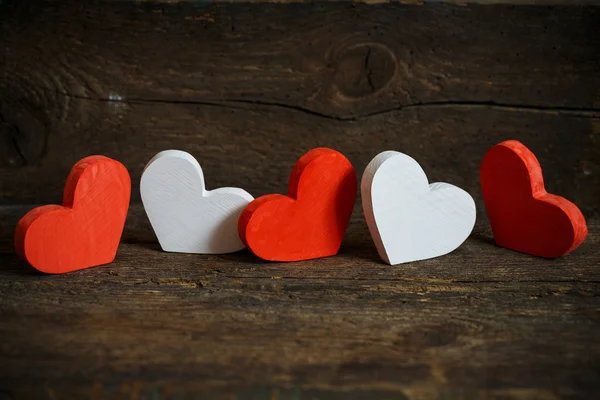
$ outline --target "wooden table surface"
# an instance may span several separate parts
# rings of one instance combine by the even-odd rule
[[[319,260],[293,263],[264,263],[247,252],[218,256],[169,254],[161,252],[140,207],[134,207],[115,263],[61,276],[42,275],[27,269],[11,249],[12,223],[25,211],[23,207],[3,207],[0,262],[0,393],[0,399],[156,399],[160,398],[189,399],[220,397],[236,399],[436,399],[591,398],[600,392],[600,219],[589,220],[590,236],[576,252],[556,260],[539,259],[496,247],[484,220],[464,245],[446,257],[390,267],[379,261],[364,221],[358,215],[354,218],[339,256]]]

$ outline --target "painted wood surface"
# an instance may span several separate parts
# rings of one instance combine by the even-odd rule
[[[288,185],[288,195],[271,194],[259,197],[247,206],[241,214],[238,226],[240,238],[253,253],[264,260],[277,261],[298,261],[337,255],[353,210],[357,194],[357,177],[353,166],[343,154],[329,148],[317,148],[309,151],[298,160],[291,173]]]
[[[110,263],[114,260],[122,234],[129,206],[131,187],[130,177],[125,167],[119,162],[103,156],[89,156],[79,161],[73,168],[67,179],[64,190],[63,205],[47,205],[36,208],[27,213],[17,224],[14,241],[17,253],[32,266],[39,271],[52,274],[59,274]]]
[[[562,197],[547,193],[544,184],[542,169],[535,155],[523,144],[514,140],[509,140],[492,147],[485,156],[480,169],[482,190],[487,212],[496,243],[501,246],[518,251],[542,257],[553,258],[567,254],[577,248],[585,239],[588,232],[584,216],[576,205]]]
[[[154,231],[163,250],[169,252],[216,254],[235,252],[244,248],[237,231],[237,222],[242,211],[254,198],[247,192],[241,188],[226,187],[206,191],[203,172],[197,160],[191,154],[177,150],[167,150],[159,153],[149,161],[143,172],[140,185],[141,199]]]
[[[437,257],[451,252],[457,248],[468,238],[474,227],[476,218],[476,209],[474,201],[467,192],[453,185],[443,182],[429,183],[425,173],[417,161],[405,154],[395,151],[385,151],[373,158],[363,174],[361,182],[362,205],[365,218],[379,255],[386,262],[392,265]]]

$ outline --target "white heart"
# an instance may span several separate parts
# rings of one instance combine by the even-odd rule
[[[361,192],[363,209],[367,223],[380,257],[386,262],[392,265],[436,257],[449,253],[457,248],[468,238],[475,224],[476,212],[474,200],[466,191],[447,183],[429,183],[424,171],[416,161],[407,155],[396,151],[386,151],[377,155],[368,165],[361,180]]]
[[[188,153],[177,150],[167,150],[159,153],[151,159],[145,168],[141,178],[140,188],[143,205],[163,251],[170,252],[210,254],[221,254],[242,250],[244,246],[239,237],[237,226],[239,217],[242,211],[254,198],[244,190],[239,188],[221,188],[209,191],[205,189],[203,172],[197,160]]]

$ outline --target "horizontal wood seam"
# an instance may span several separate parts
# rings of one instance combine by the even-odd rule
[[[600,119],[600,108],[588,108],[545,106],[496,102],[492,100],[488,101],[456,101],[452,100],[425,102],[416,102],[367,113],[345,116],[327,114],[307,108],[290,104],[252,99],[225,98],[213,100],[183,100],[140,98],[94,98],[85,96],[70,94],[58,91],[52,93],[68,98],[81,100],[125,104],[165,104],[200,105],[236,109],[246,109],[235,104],[246,104],[270,107],[275,107],[298,111],[310,115],[337,121],[350,122],[395,112],[409,110],[445,108],[484,108],[505,111],[540,113],[579,117],[594,119]]]

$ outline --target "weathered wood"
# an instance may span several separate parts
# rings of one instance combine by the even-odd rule
[[[67,173],[76,160],[93,153],[104,153],[126,163],[137,187],[142,167],[156,151],[178,147],[194,154],[206,167],[209,184],[243,186],[255,196],[284,189],[288,171],[300,154],[322,144],[344,152],[360,172],[377,152],[394,148],[418,158],[430,177],[462,186],[480,201],[476,171],[484,152],[492,145],[509,138],[520,139],[538,155],[549,181],[549,189],[566,196],[584,208],[594,208],[600,195],[599,97],[600,77],[600,9],[592,7],[561,7],[354,5],[343,3],[307,4],[212,4],[200,8],[188,3],[177,6],[104,1],[84,6],[74,1],[20,2],[4,0],[0,26],[4,49],[0,79],[2,124],[0,191],[2,204],[56,201]],[[37,182],[24,192],[22,182]]]
[[[220,256],[169,254],[161,252],[156,242],[123,244],[114,264],[60,276],[44,276],[28,270],[6,246],[0,253],[0,391],[7,399],[108,398],[190,398],[237,395],[238,399],[385,398],[396,399],[479,398],[502,399],[531,398],[589,398],[600,389],[598,332],[600,328],[600,223],[596,218],[590,222],[590,238],[571,255],[552,261],[526,256],[493,246],[488,230],[479,229],[461,248],[445,257],[393,267],[380,263],[364,223],[354,220],[339,256],[300,263],[264,263],[246,252]],[[2,208],[1,242],[6,244],[10,223],[20,211],[20,207]],[[139,207],[134,207],[130,226],[144,226]],[[139,234],[130,229],[130,242]]]
[[[250,277],[252,273],[261,273],[260,277],[283,276],[299,278],[353,279],[370,277],[374,279],[403,279],[407,271],[425,281],[442,281],[455,280],[468,282],[519,281],[525,282],[548,281],[600,281],[600,236],[593,233],[600,229],[597,217],[587,221],[590,234],[582,246],[573,253],[557,260],[546,260],[524,255],[493,245],[492,233],[487,221],[478,221],[472,235],[458,250],[443,258],[405,264],[400,267],[391,267],[381,262],[371,239],[364,217],[358,212],[354,213],[339,256],[319,260],[315,268],[311,262],[285,263],[272,263],[260,261],[246,251],[227,255],[211,256],[169,254],[156,251],[160,248],[141,205],[133,205],[130,209],[123,236],[123,244],[135,245],[131,255],[125,258],[129,260],[136,255],[159,268],[160,261],[169,259],[190,262],[223,260],[232,264],[230,269],[238,272],[240,277]],[[30,207],[26,206],[0,207],[0,254],[6,261],[14,257],[12,239],[16,222]],[[488,257],[495,260],[502,260],[501,264],[490,262],[481,262],[470,257]],[[359,263],[365,267],[361,274],[357,275],[352,263]],[[468,264],[465,271],[448,265]],[[482,247],[486,250],[482,255],[477,254]],[[132,269],[132,278],[140,272]],[[116,258],[124,257],[121,249]]]
[[[350,118],[404,106],[435,102],[475,102],[526,105],[534,107],[594,108],[600,99],[594,85],[600,81],[594,72],[600,59],[597,53],[600,10],[594,7],[535,7],[430,5],[421,7],[384,4],[373,6],[345,4],[212,4],[202,9],[190,4],[171,5],[139,4],[100,1],[97,5],[82,7],[78,1],[64,0],[49,6],[44,2],[8,2],[3,6],[4,38],[6,45],[5,85],[20,95],[34,95],[39,90],[104,100],[209,101],[243,101],[273,103],[342,118]]]
[[[110,103],[72,99],[69,116],[48,139],[49,153],[39,165],[16,169],[0,169],[2,202],[43,203],[60,201],[65,180],[70,168],[84,154],[103,154],[123,162],[130,171],[133,185],[132,198],[139,202],[139,181],[144,165],[159,151],[170,148],[186,150],[202,163],[209,187],[229,186],[242,187],[255,197],[264,194],[285,192],[290,172],[295,160],[311,148],[321,146],[337,149],[348,157],[360,176],[370,159],[379,152],[390,149],[397,149],[418,159],[431,181],[445,181],[464,188],[476,199],[478,210],[483,210],[479,185],[478,169],[483,156],[490,147],[508,138],[519,138],[536,154],[542,164],[548,190],[567,197],[581,207],[586,215],[597,207],[600,196],[600,147],[597,142],[600,125],[595,119],[567,116],[472,107],[453,109],[426,109],[399,111],[354,122],[341,122],[286,110],[273,109],[266,106],[243,109],[164,104],[134,104],[125,106],[127,122],[119,125],[117,111]],[[30,182],[26,190],[22,189],[24,182]]]
[[[93,153],[114,157],[128,166],[134,182],[133,202],[139,201],[138,183],[143,166],[158,151],[173,147],[188,151],[201,161],[209,187],[240,186],[255,196],[286,190],[289,171],[299,156],[317,145],[333,148],[345,153],[360,173],[375,154],[393,148],[417,158],[432,181],[446,181],[467,189],[476,200],[479,212],[475,231],[463,246],[448,256],[393,268],[380,262],[360,210],[356,208],[339,256],[306,263],[263,263],[246,251],[222,256],[162,254],[140,205],[132,206],[116,263],[62,276],[43,276],[26,269],[14,253],[12,239],[15,223],[31,206],[0,207],[0,399],[140,399],[173,398],[303,399],[324,398],[440,399],[593,398],[600,392],[600,227],[598,201],[600,194],[600,51],[600,7],[532,7],[324,3],[320,4],[233,4],[200,2],[42,1],[2,0],[0,6],[0,204],[59,202],[68,172],[76,160]],[[518,138],[534,151],[543,166],[548,190],[568,197],[582,208],[589,220],[590,236],[574,253],[556,260],[537,259],[493,246],[479,191],[478,168],[485,151],[499,141]]]

